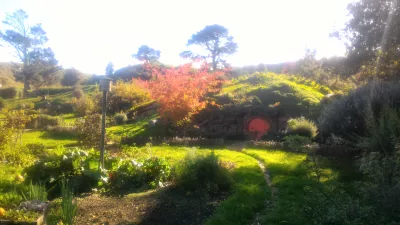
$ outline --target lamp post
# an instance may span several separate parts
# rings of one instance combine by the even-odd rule
[[[106,123],[105,125],[106,113],[106,106],[107,96],[107,92],[110,92],[111,90],[112,79],[108,78],[105,77],[100,80],[100,85],[99,89],[103,92],[102,103],[102,121],[100,149],[100,159],[99,166],[100,164],[101,168],[104,168],[104,162],[105,144],[105,129]]]

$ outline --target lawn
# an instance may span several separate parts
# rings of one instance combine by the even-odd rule
[[[299,153],[294,153],[275,150],[252,150],[250,149],[243,152],[258,159],[265,163],[267,169],[270,173],[272,184],[277,190],[277,193],[273,203],[274,207],[268,207],[263,211],[261,220],[263,224],[294,224],[309,224],[309,219],[306,214],[305,209],[308,205],[307,195],[306,188],[317,190],[326,186],[333,182],[336,182],[338,173],[328,168],[321,168],[319,172],[320,176],[320,181],[319,183],[316,177],[314,171],[309,169],[310,162],[305,154]]]
[[[52,148],[56,147],[60,145],[67,147],[69,146],[73,146],[77,144],[77,142],[76,138],[70,136],[66,136],[56,135],[46,131],[29,131],[25,133],[24,133],[22,137],[22,140],[23,144],[40,143],[44,144],[47,148]]]

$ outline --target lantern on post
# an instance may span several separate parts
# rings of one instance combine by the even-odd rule
[[[104,163],[105,143],[105,126],[106,112],[107,92],[110,92],[111,90],[112,83],[112,79],[105,77],[100,80],[100,84],[99,88],[102,93],[103,91],[102,106],[102,124],[100,150],[100,160],[99,165],[102,167],[100,168],[104,168]]]

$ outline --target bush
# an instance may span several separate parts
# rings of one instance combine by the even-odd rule
[[[317,133],[317,128],[316,124],[312,121],[308,120],[303,117],[299,117],[301,118],[293,118],[288,120],[287,125],[288,134],[291,135],[298,135],[307,137],[311,139],[312,138],[316,137]]]
[[[68,178],[75,192],[78,193],[90,192],[94,188],[98,187],[101,176],[104,176],[103,172],[98,170],[97,166],[98,160],[98,155],[93,151],[89,152],[77,148],[63,152],[60,152],[60,155],[44,155],[31,166],[24,169],[22,174],[25,174],[25,182],[41,183],[45,186],[48,192],[49,201],[61,195],[60,181],[64,178]]]
[[[64,75],[62,81],[61,79],[61,84],[64,86],[74,86],[80,82],[83,76],[81,72],[75,69],[67,69],[64,71]]]
[[[148,93],[141,87],[136,84],[136,82],[132,81],[128,83],[123,82],[119,80],[115,85],[112,92],[107,105],[108,111],[112,113],[129,110],[134,106],[140,105],[146,102],[150,101],[150,97]]]
[[[73,97],[79,99],[84,96],[84,93],[81,87],[79,86],[78,86],[73,90],[72,95]]]
[[[365,137],[367,134],[368,123],[366,119],[366,114],[371,118],[378,118],[385,105],[397,110],[400,109],[400,91],[399,87],[400,83],[396,82],[386,83],[388,82],[380,82],[366,85],[357,89],[349,94],[335,101],[323,109],[318,120],[319,139],[324,142],[333,134],[338,137],[342,138],[355,144],[357,143],[359,137]]]
[[[90,98],[90,97],[84,96],[79,99],[75,98],[72,99],[72,105],[75,112],[76,113],[80,116],[84,116],[90,114],[94,112],[96,108],[94,101]]]
[[[297,135],[291,135],[284,137],[284,146],[290,150],[304,152],[307,147],[307,145],[309,145],[312,143],[310,139],[308,137]]]
[[[5,107],[5,103],[4,99],[0,97],[0,109],[6,108]]]
[[[367,128],[368,128],[366,137],[361,137],[358,145],[363,149],[367,150],[371,152],[380,152],[386,154],[392,154],[400,150],[400,111],[392,109],[388,106],[384,106],[378,118],[375,119],[371,116],[367,116]]]
[[[63,126],[59,125],[57,126],[48,126],[46,129],[46,130],[55,135],[62,136],[69,136],[73,137],[77,135],[76,134],[77,128],[74,126]]]
[[[6,99],[12,99],[16,97],[17,95],[17,89],[14,87],[9,87],[7,88],[0,88],[0,97]]]
[[[44,153],[46,149],[46,146],[42,143],[29,143],[31,144],[26,144],[26,147],[29,151],[30,152],[34,155],[39,155]]]
[[[27,128],[34,129],[45,129],[49,126],[57,126],[61,124],[62,123],[62,119],[58,117],[55,117],[44,114],[41,114],[31,120],[27,125]]]
[[[118,113],[114,115],[114,120],[117,125],[121,125],[125,123],[127,120],[127,115],[124,113]]]
[[[86,117],[77,119],[76,124],[75,122],[77,137],[78,135],[78,143],[83,146],[88,147],[98,147],[100,143],[101,135],[101,115],[97,114],[91,114],[93,115],[84,116]]]
[[[114,171],[111,172],[109,176],[109,188],[113,191],[136,188],[140,187],[145,184],[149,185],[153,187],[163,186],[163,182],[165,182],[169,176],[170,172],[170,168],[167,162],[163,158],[155,157],[151,157],[141,161],[131,160],[122,160]]]
[[[187,191],[210,194],[216,194],[224,191],[228,191],[231,187],[232,183],[232,179],[229,174],[228,170],[220,165],[218,157],[213,152],[209,154],[205,155],[201,155],[194,150],[189,152],[186,156],[184,160],[180,163],[177,169],[176,177],[178,186],[182,188]]]

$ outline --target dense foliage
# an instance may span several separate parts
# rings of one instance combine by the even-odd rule
[[[17,95],[17,89],[14,87],[9,87],[7,88],[0,88],[0,97],[6,99],[11,99],[16,97]]]
[[[216,92],[218,83],[219,83],[218,78],[219,73],[209,73],[206,65],[199,69],[193,69],[191,64],[187,64],[176,68],[170,68],[164,70],[154,67],[149,68],[152,72],[153,80],[149,81],[137,81],[140,85],[149,90],[151,97],[155,99],[160,104],[159,111],[160,116],[167,120],[171,120],[175,122],[190,118],[206,106],[205,95],[210,92]]]
[[[188,152],[184,159],[180,164],[180,165],[177,169],[177,180],[178,186],[182,187],[184,190],[193,192],[211,194],[217,194],[222,192],[227,191],[231,188],[232,183],[232,179],[229,174],[227,169],[222,167],[220,163],[219,159],[214,152],[208,155],[204,155],[194,150]]]
[[[314,122],[303,117],[299,117],[301,118],[293,118],[288,120],[287,125],[288,134],[293,135],[298,135],[307,137],[311,139],[316,137],[317,133],[317,127],[315,123]]]

